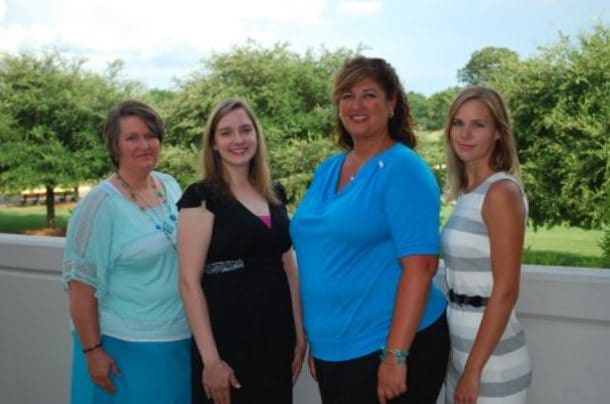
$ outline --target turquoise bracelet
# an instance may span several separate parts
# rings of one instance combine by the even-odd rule
[[[399,365],[406,365],[406,360],[409,353],[407,350],[393,349],[387,349],[384,347],[382,347],[380,355],[380,360],[383,361],[387,358],[390,353],[394,356],[395,360],[394,364]]]

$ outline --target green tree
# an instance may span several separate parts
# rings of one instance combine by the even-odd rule
[[[198,148],[193,145],[189,147],[167,144],[163,144],[162,150],[157,168],[160,171],[169,173],[176,178],[176,179],[183,188],[188,184],[193,182],[199,178],[201,172],[199,154]]]
[[[0,55],[0,116],[9,117],[4,119],[5,124],[0,129],[0,188],[14,192],[26,188],[44,186],[46,194],[47,222],[52,228],[55,224],[54,189],[58,186],[76,186],[82,181],[100,177],[108,169],[107,158],[100,136],[102,122],[107,111],[118,99],[119,92],[117,88],[120,63],[109,66],[107,78],[85,72],[82,67],[84,59],[69,59],[56,52],[48,52],[41,55],[23,53],[15,56],[7,54]]]
[[[149,89],[142,92],[140,97],[142,101],[149,105],[159,113],[164,122],[167,122],[169,116],[170,116],[177,93],[173,90],[153,88],[154,89]],[[164,142],[179,143],[174,137],[172,133],[168,132]]]
[[[606,184],[606,202],[603,210],[605,227],[604,234],[601,239],[599,244],[602,249],[605,261],[606,267],[610,267],[610,180]],[[610,167],[608,167],[608,172],[610,172]],[[610,160],[609,163],[610,166]]]
[[[270,147],[270,159],[272,170],[274,177],[279,179],[286,189],[289,199],[289,209],[294,209],[297,202],[300,201],[309,185],[313,174],[316,168],[321,161],[333,153],[338,151],[329,136],[318,137],[307,139],[287,139],[281,147]]]
[[[506,67],[519,61],[518,53],[504,47],[486,47],[474,52],[467,63],[462,69],[458,70],[457,77],[459,82],[468,85],[484,85],[491,81],[498,73],[503,71]]]
[[[422,130],[429,130],[428,117],[428,113],[427,98],[422,94],[411,91],[407,93],[407,97],[412,114],[416,121],[418,128]]]
[[[261,122],[270,150],[274,178],[297,185],[289,187],[290,196],[302,195],[304,188],[312,174],[314,166],[332,150],[328,138],[333,128],[335,112],[329,96],[332,78],[344,60],[357,52],[344,49],[333,51],[322,49],[318,51],[309,50],[302,55],[289,50],[287,44],[277,44],[270,48],[263,48],[255,42],[250,41],[225,53],[216,53],[202,62],[201,68],[179,83],[179,87],[168,111],[167,130],[173,137],[169,140],[183,147],[200,146],[203,127],[214,105],[222,99],[232,96],[240,96],[246,99],[255,111]],[[289,164],[282,160],[283,156],[295,159],[300,157],[309,159],[306,170],[301,163]],[[312,150],[308,144],[321,146]],[[294,179],[303,177],[303,181]]]
[[[585,228],[599,228],[604,220],[604,211],[607,201],[610,178],[610,81],[610,27],[598,25],[590,32],[581,34],[575,42],[562,34],[558,43],[549,47],[540,49],[540,54],[522,63],[512,65],[496,78],[492,84],[501,90],[508,99],[511,109],[522,162],[526,187],[530,201],[530,216],[535,225],[555,225],[564,223]]]
[[[460,89],[459,87],[453,87],[433,94],[427,100],[427,129],[432,130],[439,130],[444,128],[449,108]]]

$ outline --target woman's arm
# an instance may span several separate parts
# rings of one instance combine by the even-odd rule
[[[232,369],[220,358],[213,334],[206,299],[201,287],[201,279],[203,272],[207,253],[211,239],[214,217],[212,213],[205,208],[205,203],[201,207],[181,209],[179,214],[178,229],[178,251],[180,266],[180,289],[189,323],[204,365],[204,370],[202,376],[202,383],[207,396],[214,399],[214,403],[230,403],[230,386],[240,388],[239,384],[233,373]]]
[[[292,369],[293,383],[295,383],[301,370],[306,348],[306,343],[303,326],[298,274],[298,270],[295,257],[294,251],[291,247],[282,257],[284,268],[289,285],[291,298],[295,329],[296,341],[294,356],[292,364]]]
[[[403,351],[408,351],[414,338],[425,308],[432,279],[437,271],[438,261],[438,255],[416,255],[401,258],[400,262],[403,270],[396,294],[394,310],[389,334],[386,343],[386,349],[390,350],[397,349]],[[407,391],[406,378],[407,364],[398,364],[394,355],[390,354],[387,359],[381,362],[378,372],[378,396],[380,403],[384,404],[387,400],[402,394]]]
[[[493,287],[490,298],[485,309],[479,329],[461,377],[456,388],[455,395],[456,401],[467,400],[475,400],[478,394],[482,370],[498,343],[505,329],[518,297],[526,212],[519,187],[511,181],[498,181],[491,186],[486,196],[482,209],[482,216],[487,226],[490,243],[491,263],[493,279]]]
[[[71,281],[68,286],[69,306],[70,314],[75,328],[78,334],[83,349],[89,351],[84,353],[87,360],[88,371],[93,382],[108,392],[114,392],[115,388],[110,378],[110,372],[120,374],[114,361],[110,356],[106,354],[101,343],[101,336],[98,319],[98,309],[97,300],[94,295],[95,291],[93,287],[81,282],[75,281]]]

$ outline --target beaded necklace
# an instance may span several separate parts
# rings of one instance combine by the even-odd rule
[[[117,170],[116,174],[119,181],[131,199],[139,208],[141,212],[147,216],[157,230],[161,231],[172,244],[175,248],[175,241],[172,236],[173,235],[177,218],[176,214],[172,212],[167,200],[166,196],[159,188],[155,179],[151,174],[150,178],[150,184],[155,192],[155,195],[159,201],[163,211],[160,215],[155,208],[148,203],[148,201],[132,188]],[[138,203],[139,200],[143,203]]]

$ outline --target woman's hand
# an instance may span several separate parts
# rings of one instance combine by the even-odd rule
[[[407,378],[407,364],[398,364],[382,361],[379,366],[378,371],[378,381],[377,392],[379,401],[381,404],[385,404],[387,400],[397,397],[403,394],[407,391],[407,386],[406,382]]]
[[[294,355],[291,367],[292,371],[292,379],[293,385],[295,384],[301,371],[305,353],[306,353],[307,345],[304,339],[298,338],[294,350]]]
[[[120,375],[120,372],[113,358],[108,355],[101,348],[90,352],[86,353],[87,365],[90,376],[93,382],[101,388],[110,393],[114,393],[116,390],[111,380],[110,375],[111,372],[116,375]]]
[[[477,399],[480,386],[480,375],[474,372],[469,371],[466,368],[458,381],[454,394],[454,400],[455,404],[475,404]]]
[[[219,404],[230,404],[230,388],[233,387],[238,389],[242,387],[234,374],[232,369],[227,363],[222,360],[218,360],[210,364],[205,364],[202,374],[202,383],[207,397],[213,399],[214,403]]]
[[[311,377],[317,382],[317,376],[314,359],[311,353],[311,347],[308,351],[307,356],[307,360],[310,373]]]

